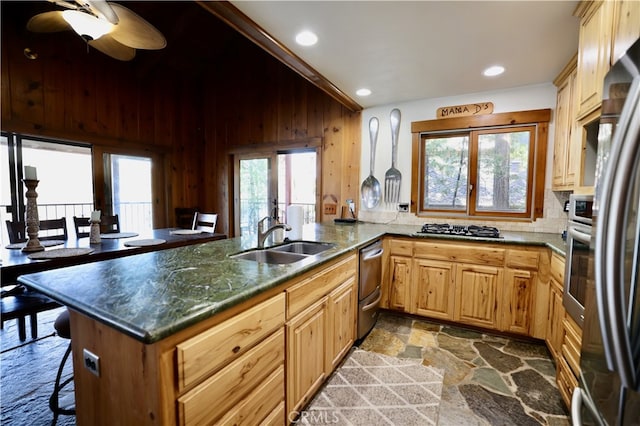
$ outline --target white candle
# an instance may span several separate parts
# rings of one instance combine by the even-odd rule
[[[91,214],[90,220],[93,221],[100,221],[101,211],[97,210],[99,211],[92,211]]]
[[[27,180],[37,180],[37,172],[36,167],[30,166],[24,166],[24,179]]]

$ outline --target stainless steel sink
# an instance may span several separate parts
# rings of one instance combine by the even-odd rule
[[[314,255],[335,247],[335,244],[329,243],[320,242],[298,241],[292,242],[270,248],[270,250],[281,252],[295,253],[309,255]]]
[[[279,264],[289,264],[304,259],[308,255],[276,251],[269,249],[264,249],[262,250],[257,250],[249,251],[229,256],[236,259],[252,260],[260,263]]]
[[[264,249],[257,249],[239,253],[230,256],[231,258],[255,261],[260,263],[277,264],[289,264],[309,257],[318,254],[335,247],[335,244],[330,243],[303,241],[295,241]]]

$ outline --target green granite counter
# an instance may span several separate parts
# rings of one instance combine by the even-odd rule
[[[356,224],[342,224],[325,223],[304,226],[303,240],[331,242],[337,245],[332,249],[292,264],[274,265],[230,258],[229,255],[255,247],[255,238],[243,237],[217,241],[114,259],[20,276],[19,281],[47,295],[57,301],[87,316],[104,323],[145,343],[152,343],[199,322],[350,251],[355,250],[384,235],[390,235],[423,238],[427,235],[415,233],[419,227],[412,225]],[[551,234],[505,232],[500,239],[441,236],[436,238],[461,239],[479,242],[537,245],[544,245],[564,255],[564,243],[559,235]]]

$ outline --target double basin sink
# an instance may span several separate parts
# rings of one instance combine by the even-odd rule
[[[235,254],[230,256],[231,258],[255,261],[260,263],[277,264],[287,264],[296,262],[318,254],[335,247],[335,244],[331,243],[306,241],[295,241],[262,249],[255,249]]]

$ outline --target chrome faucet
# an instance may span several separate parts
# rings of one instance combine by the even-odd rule
[[[262,219],[258,222],[257,229],[258,240],[257,244],[257,248],[260,249],[264,248],[264,243],[267,237],[273,232],[277,229],[282,229],[288,231],[292,229],[290,225],[281,223],[276,223],[275,225],[271,226],[265,231],[263,231],[264,227],[264,222],[272,220],[272,217],[267,216]]]

